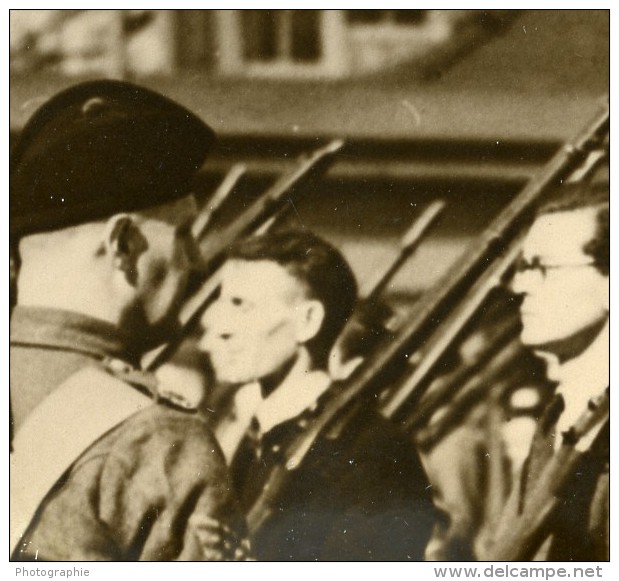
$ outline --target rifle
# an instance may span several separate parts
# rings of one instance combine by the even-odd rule
[[[188,298],[181,310],[179,318],[182,329],[178,340],[164,345],[148,354],[143,361],[143,367],[151,372],[168,359],[178,346],[180,340],[202,314],[213,299],[220,283],[218,274],[225,257],[226,249],[239,238],[252,234],[266,221],[278,211],[283,200],[291,200],[328,169],[333,162],[336,154],[340,151],[344,144],[343,140],[333,140],[326,145],[300,157],[292,170],[282,175],[220,235],[210,240],[202,259],[205,266],[203,274],[206,278],[196,292]],[[197,225],[196,229],[204,230]]]
[[[408,380],[393,393],[389,393],[381,402],[383,415],[390,418],[397,416],[406,407],[411,407],[418,399],[412,399],[411,395],[416,391],[441,358],[476,314],[488,295],[501,281],[509,271],[518,253],[524,235],[520,233],[510,244],[502,257],[498,256],[495,260],[480,277],[465,299],[459,304],[449,318],[439,325],[429,341],[416,353],[410,356],[411,365],[416,365],[413,373]],[[571,169],[559,182],[573,182],[587,179],[608,156],[608,141],[609,113],[607,105],[594,121],[588,150],[582,162]],[[567,156],[582,143],[582,138],[586,139],[586,132],[580,138],[565,146],[563,154]],[[547,171],[552,171],[553,162],[558,162],[563,155],[560,150],[547,167]],[[528,190],[536,185],[532,182],[518,197],[523,198]]]
[[[295,167],[289,172],[283,174],[252,204],[228,227],[224,233],[210,240],[203,257],[204,262],[213,270],[223,262],[225,251],[235,240],[252,233],[277,210],[281,203],[287,199],[291,200],[300,195],[302,188],[306,189],[309,182],[325,172],[334,161],[334,156],[342,149],[344,141],[336,139],[310,153],[300,156]]]
[[[519,235],[509,246],[506,253],[498,256],[473,285],[465,300],[458,304],[450,317],[441,322],[429,341],[413,356],[415,361],[419,361],[412,374],[387,402],[382,404],[382,412],[387,418],[392,418],[406,406],[411,407],[411,396],[419,387],[439,360],[467,325],[491,292],[501,281],[505,274],[511,267],[519,253],[523,236]]]
[[[456,370],[433,381],[410,415],[405,418],[405,428],[414,432],[426,424],[436,410],[448,402],[453,403],[452,398],[457,397],[456,393],[466,392],[467,386],[479,381],[481,371],[487,371],[485,367],[493,362],[505,345],[516,337],[518,330],[518,321],[514,318],[510,318],[505,321],[502,321],[483,336],[484,346],[468,360],[461,361]]]
[[[520,500],[520,487],[514,487],[496,531],[492,536],[492,545],[484,550],[483,560],[496,561],[518,561],[529,560],[544,540],[546,526],[560,503],[559,498],[575,472],[582,457],[595,442],[587,442],[585,437],[596,432],[609,418],[609,393],[607,389],[603,394],[590,402],[588,408],[567,433],[561,446],[543,470],[526,499],[522,512],[517,511]]]
[[[380,276],[378,280],[371,285],[368,293],[367,291],[365,302],[371,303],[379,297],[401,267],[417,249],[429,229],[445,209],[446,203],[442,200],[435,200],[426,207],[421,214],[412,224],[401,239],[399,245],[399,252],[395,259],[389,266],[387,270]]]
[[[539,200],[547,191],[565,179],[586,160],[589,153],[598,143],[609,127],[609,113],[607,105],[573,142],[561,148],[538,176],[529,182],[520,194],[513,199],[472,246],[465,256],[449,269],[448,273],[437,284],[434,291],[426,293],[416,304],[410,318],[401,328],[391,344],[366,359],[340,387],[329,391],[319,407],[319,411],[309,423],[307,430],[295,439],[285,453],[287,460],[273,470],[262,493],[248,514],[248,522],[251,531],[257,530],[268,517],[277,498],[296,468],[300,466],[318,438],[355,402],[372,397],[378,386],[392,381],[395,374],[399,375],[406,364],[408,356],[423,339],[423,334],[427,334],[430,327],[435,328],[437,319],[442,320],[449,303],[453,304],[455,297],[463,295],[485,271],[487,263],[503,253],[506,247],[514,239]]]
[[[241,177],[246,173],[247,168],[244,164],[236,163],[229,171],[219,186],[210,198],[192,226],[192,235],[196,241],[202,240],[214,215],[233,191]]]
[[[475,375],[461,386],[458,392],[452,399],[449,406],[439,420],[433,422],[420,429],[418,416],[414,415],[411,422],[418,431],[416,437],[419,446],[425,449],[431,448],[456,427],[470,408],[480,401],[487,397],[490,390],[496,393],[503,393],[506,388],[522,377],[522,373],[518,366],[514,365],[522,355],[522,347],[518,339],[514,338],[505,345],[498,354],[490,361],[482,374]]]
[[[362,333],[365,349],[374,344],[374,340],[382,336],[381,330],[388,326],[387,322],[393,314],[387,304],[380,301],[380,295],[402,266],[414,253],[431,227],[445,208],[445,202],[437,199],[427,206],[420,215],[416,218],[400,240],[398,253],[386,269],[369,287],[365,293],[365,298],[360,300],[355,311],[342,330],[338,340],[341,344],[351,337],[355,337]]]

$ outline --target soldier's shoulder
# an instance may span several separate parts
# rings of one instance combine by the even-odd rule
[[[198,411],[198,402],[186,396],[181,392],[161,386],[153,374],[140,370],[121,360],[109,358],[101,362],[101,366],[91,377],[104,389],[106,383],[114,383],[125,388],[120,391],[130,397],[144,396],[137,412],[127,417],[114,431],[111,439],[116,441],[116,445],[132,445],[138,442],[148,447],[150,442],[167,438],[177,439],[184,438],[209,439],[205,421]]]
[[[105,470],[107,474],[124,474],[127,470],[146,475],[155,466],[167,465],[174,458],[195,458],[196,462],[213,463],[219,456],[216,441],[195,408],[184,407],[158,396],[156,383],[151,376],[117,361],[104,361],[100,365],[83,368],[71,378],[75,388],[74,393],[81,393],[83,388],[86,395],[80,399],[81,421],[88,422],[90,414],[103,413],[112,406],[125,409],[123,413],[111,413],[109,422],[84,443],[84,452],[75,466],[73,471],[75,478],[79,473],[88,480],[94,471]]]
[[[107,358],[102,361],[103,370],[116,379],[125,383],[136,389],[152,399],[154,403],[161,407],[172,409],[190,414],[196,414],[200,401],[194,394],[186,390],[181,386],[176,387],[162,384],[154,374],[137,368],[120,359]]]

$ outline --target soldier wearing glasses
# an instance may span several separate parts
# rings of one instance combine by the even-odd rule
[[[568,445],[578,419],[609,391],[609,197],[608,186],[570,184],[560,187],[554,200],[540,209],[523,243],[522,253],[513,282],[513,289],[523,299],[520,308],[522,320],[521,342],[546,361],[548,379],[556,385],[556,392],[540,417],[519,482],[514,486],[512,503],[508,502],[504,522],[509,523],[509,507],[513,507],[512,524],[526,511],[534,488],[541,480],[543,473],[564,443]],[[554,508],[522,548],[522,554],[535,560],[568,561],[609,560],[609,423],[607,418],[592,426],[574,446],[579,452],[578,462],[548,504]]]

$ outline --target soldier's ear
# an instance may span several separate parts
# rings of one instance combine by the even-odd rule
[[[319,332],[324,321],[325,315],[324,305],[319,301],[314,299],[312,300],[304,300],[296,307],[296,338],[299,343],[306,343],[315,337]]]
[[[119,214],[112,217],[107,221],[104,234],[104,242],[106,253],[109,257],[113,268],[123,274],[126,280],[131,286],[135,286],[137,282],[137,263],[140,256],[147,247],[147,242],[134,218],[126,214]]]

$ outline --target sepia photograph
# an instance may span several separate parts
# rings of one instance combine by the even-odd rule
[[[8,493],[11,573],[17,576],[88,576],[96,562],[341,562],[422,563],[427,578],[535,576],[607,577],[610,572],[610,9],[148,9],[13,9],[9,11],[9,344],[7,366],[10,452]]]

